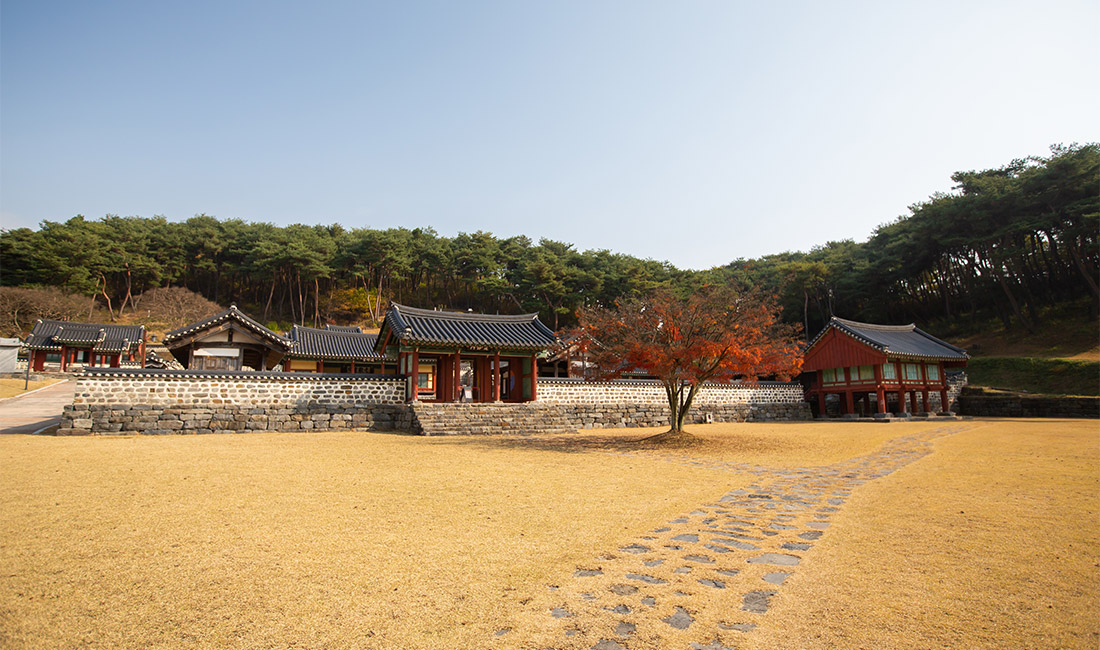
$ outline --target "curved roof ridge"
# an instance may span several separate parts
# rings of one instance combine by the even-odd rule
[[[429,309],[415,308],[391,302],[391,307],[400,312],[419,317],[440,318],[452,319],[456,318],[474,321],[497,321],[524,322],[538,318],[538,313],[514,314],[488,314],[454,311],[446,311]]]

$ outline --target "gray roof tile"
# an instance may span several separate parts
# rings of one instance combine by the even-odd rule
[[[495,315],[438,311],[419,309],[393,303],[386,316],[382,331],[389,329],[393,336],[404,344],[441,346],[488,350],[497,349],[506,350],[542,351],[554,345],[558,339],[553,332],[538,320],[537,314],[507,315]]]
[[[807,350],[813,347],[829,329],[835,328],[870,346],[891,356],[946,360],[964,360],[969,358],[966,351],[939,339],[917,328],[914,324],[902,325],[884,325],[863,323],[839,318],[834,316],[822,331],[807,345]]]

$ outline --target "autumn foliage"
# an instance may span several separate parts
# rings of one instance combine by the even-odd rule
[[[614,379],[626,372],[641,371],[656,377],[665,388],[670,410],[671,432],[682,432],[686,415],[699,388],[705,382],[727,383],[735,379],[751,382],[762,376],[776,376],[785,381],[800,371],[802,361],[797,328],[781,322],[775,298],[756,289],[708,286],[682,299],[663,289],[639,299],[617,302],[613,308],[594,308],[582,310],[580,316],[582,325],[597,343],[592,349],[592,359],[598,367],[600,378]]]

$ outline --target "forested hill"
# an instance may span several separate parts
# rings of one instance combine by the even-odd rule
[[[567,243],[518,237],[503,239],[481,232],[444,237],[429,229],[346,229],[341,226],[274,225],[198,216],[179,223],[159,217],[75,217],[64,222],[44,221],[38,230],[18,229],[0,232],[0,283],[7,287],[51,286],[90,296],[116,314],[133,309],[132,297],[155,287],[184,286],[223,306],[232,301],[264,321],[312,323],[371,323],[389,300],[420,306],[507,313],[536,311],[555,329],[573,325],[578,307],[640,293],[665,284],[685,292],[706,283],[738,281],[766,286],[781,297],[786,318],[816,333],[830,314],[863,320],[894,323],[999,318],[1016,327],[1034,329],[1049,305],[1090,299],[1094,317],[1100,294],[1097,284],[1100,193],[1100,144],[1053,146],[1049,156],[1017,160],[997,169],[955,173],[951,190],[913,205],[910,213],[876,229],[867,242],[833,241],[810,251],[766,256],[705,271],[683,271],[663,263],[600,250],[580,252]]]

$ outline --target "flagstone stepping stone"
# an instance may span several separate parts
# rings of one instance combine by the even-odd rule
[[[655,529],[651,532],[658,533],[667,532],[671,530],[671,528],[667,527],[663,527]]]
[[[629,636],[635,633],[636,627],[634,624],[628,622],[622,621],[616,627],[615,631],[617,635],[622,636]]]
[[[774,591],[761,591],[757,590],[745,594],[743,604],[742,610],[754,613],[766,613],[769,604],[768,599],[779,592]]]
[[[718,538],[711,540],[719,544],[721,544],[742,550],[752,551],[753,550],[759,550],[758,546],[745,542],[729,539]],[[707,547],[710,548],[709,544]]]
[[[800,558],[794,555],[773,553],[766,553],[747,560],[748,563],[759,564],[771,564],[785,566],[792,566],[800,563]]]
[[[718,627],[724,630],[734,630],[744,632],[748,632],[754,630],[758,625],[751,623],[728,624],[720,623],[719,622]]]
[[[594,600],[598,597],[596,595],[590,592],[584,592],[579,595],[586,600]]]
[[[630,595],[638,591],[638,587],[632,585],[622,584],[614,584],[609,587],[611,592],[621,596]]]
[[[709,556],[689,554],[689,555],[682,556],[684,560],[694,562],[709,564],[713,564],[715,562]]]
[[[699,536],[696,534],[680,534],[682,535],[677,535],[671,538],[673,541],[677,541],[690,542],[694,543],[699,541]]]
[[[679,518],[671,520],[667,523],[674,524],[688,523],[689,519],[685,517],[683,518]]]
[[[565,636],[573,636],[579,633],[579,629],[569,629],[564,632]]]
[[[622,614],[627,614],[631,613],[631,609],[627,606],[623,604],[620,604],[614,607],[605,607],[604,609],[613,613]]]
[[[680,630],[687,629],[694,621],[693,617],[684,608],[677,606],[674,613],[670,616],[661,620],[672,627]]]
[[[771,584],[780,585],[792,574],[788,572],[770,572],[763,575],[763,580]]]
[[[774,536],[779,534],[778,531],[770,530],[761,530],[760,532],[765,535],[768,536]]]
[[[501,637],[511,632],[511,628],[504,628],[497,630],[494,634],[495,637]]]
[[[818,509],[819,512],[828,513],[833,513],[838,511],[839,509],[835,507],[831,506],[823,506]]]
[[[715,571],[722,575],[733,577],[739,574],[740,570],[719,569]]]
[[[604,573],[600,570],[588,570],[580,569],[574,572],[574,577],[589,577],[602,575]]]
[[[682,550],[683,547],[678,545],[665,545],[666,550],[667,549],[674,550]]]
[[[765,499],[765,500],[774,498],[770,495],[764,494],[749,494],[748,497],[750,499]]]
[[[697,581],[701,584],[718,589],[725,589],[725,583],[721,581],[706,579],[700,579]]]
[[[651,552],[651,548],[640,544],[633,544],[618,549],[623,552],[634,554],[639,554]]]
[[[592,647],[592,650],[625,650],[624,646],[615,641],[607,639],[602,639]]]
[[[629,579],[638,580],[649,584],[660,585],[667,584],[667,581],[649,575],[632,573],[628,573],[624,576]]]
[[[654,560],[644,561],[644,566],[651,567],[658,566],[664,562],[664,559],[658,559]]]
[[[807,540],[815,540],[819,539],[823,535],[822,531],[809,531],[798,534],[798,537]]]
[[[733,552],[733,550],[724,546],[720,546],[715,544],[707,544],[703,547],[718,553],[728,553]]]
[[[683,567],[679,567],[672,572],[675,574],[686,574],[691,572],[691,567],[685,567],[687,566]]]
[[[781,548],[785,550],[793,550],[802,551],[809,550],[812,546],[811,544],[801,543],[797,543],[790,542],[782,544]]]
[[[829,527],[830,523],[821,521],[813,521],[806,523],[807,527],[815,529],[824,529]]]
[[[694,516],[703,516],[709,513],[700,510],[696,510],[689,513],[689,515]]]
[[[674,596],[675,595],[679,597],[690,597],[692,594],[682,591],[678,590],[674,592]]]
[[[655,598],[647,596],[642,598],[641,601],[642,604],[651,607],[655,606]]]
[[[763,539],[760,537],[735,532],[721,531],[714,531],[713,535],[719,535],[725,537],[730,537],[738,539],[759,541]]]
[[[551,615],[555,618],[563,618],[572,617],[575,615],[570,612],[564,608],[560,607],[556,607],[551,610]]]
[[[790,525],[777,523],[772,523],[767,527],[772,530],[788,530],[796,528]]]
[[[705,645],[695,642],[691,642],[688,646],[693,650],[735,650],[737,649],[721,644],[717,638],[715,640]]]

